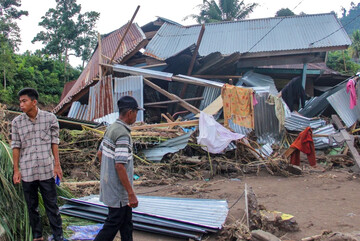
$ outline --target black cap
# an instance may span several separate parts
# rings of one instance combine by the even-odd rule
[[[146,110],[143,108],[138,106],[138,104],[134,97],[128,96],[124,96],[120,98],[117,103],[119,109],[123,109],[127,108],[129,109]]]

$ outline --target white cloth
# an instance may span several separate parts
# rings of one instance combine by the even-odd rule
[[[220,153],[229,145],[231,141],[241,139],[245,136],[244,135],[237,133],[232,132],[220,124],[211,116],[203,112],[200,112],[199,125],[199,135],[197,139],[198,144],[203,145],[202,149],[214,154]]]

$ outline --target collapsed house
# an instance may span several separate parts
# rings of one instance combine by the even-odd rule
[[[58,115],[63,115],[80,120],[113,123],[118,116],[116,101],[123,95],[132,95],[146,111],[139,111],[137,122],[158,123],[164,120],[170,125],[156,124],[150,127],[176,125],[197,126],[200,111],[219,119],[223,112],[222,91],[226,83],[253,89],[256,104],[253,108],[254,123],[249,127],[229,120],[225,125],[235,132],[245,136],[254,131],[258,141],[263,147],[262,152],[271,154],[271,144],[280,142],[284,125],[288,130],[301,131],[309,126],[318,130],[318,135],[333,134],[337,131],[323,121],[310,119],[323,113],[330,104],[332,95],[345,88],[342,81],[348,77],[327,68],[325,63],[328,51],[345,49],[352,43],[334,14],[316,14],[310,15],[274,18],[255,19],[188,26],[183,26],[170,20],[160,17],[155,21],[140,27],[135,23],[130,22],[117,30],[101,37],[91,59],[78,79],[65,88],[62,99],[52,112]],[[312,97],[300,111],[303,116],[288,114],[286,121],[278,119],[274,105],[268,102],[269,96],[278,94],[280,89],[293,77],[298,75],[307,94]],[[333,145],[331,141],[321,137],[314,142],[318,149]],[[347,118],[349,114],[340,113],[340,118]],[[321,97],[314,97],[314,93],[322,93]],[[345,121],[347,126],[355,121]],[[319,101],[325,101],[327,105],[321,105]],[[334,109],[341,112],[335,105],[333,100]],[[352,120],[358,117],[354,114]]]
[[[211,128],[217,129],[221,118],[226,115],[224,111],[224,102],[221,93],[229,84],[246,89],[251,89],[256,104],[252,110],[253,122],[251,126],[238,124],[231,120],[222,123],[234,132],[230,134],[218,129],[229,138],[225,140],[220,138],[226,150],[237,148],[231,141],[254,133],[260,148],[252,151],[257,155],[266,158],[272,154],[272,144],[282,141],[283,130],[299,132],[309,127],[313,129],[315,149],[334,147],[345,140],[356,162],[360,165],[360,157],[353,145],[355,140],[346,133],[339,119],[333,116],[334,125],[316,117],[325,113],[337,113],[348,128],[353,125],[360,117],[359,107],[349,108],[350,97],[346,92],[346,86],[349,76],[345,76],[330,69],[325,64],[328,51],[345,49],[352,43],[334,14],[316,14],[312,15],[260,19],[189,26],[183,26],[170,20],[160,18],[142,27],[132,23],[101,37],[90,61],[77,81],[65,88],[62,100],[54,109],[54,113],[72,118],[100,123],[113,123],[118,116],[116,101],[122,96],[131,94],[146,111],[139,111],[137,119],[140,124],[133,127],[132,131],[136,131],[166,127],[169,132],[174,125],[183,127],[181,135],[142,150],[147,160],[156,162],[161,160],[166,153],[174,153],[186,147],[193,130],[192,126],[199,126],[201,137],[201,117],[204,113],[213,118]],[[299,111],[300,115],[284,111],[286,119],[278,118],[276,104],[269,102],[269,96],[277,96],[282,87],[295,76],[301,76],[301,82],[307,94],[311,97]],[[101,214],[103,210],[95,210]]]

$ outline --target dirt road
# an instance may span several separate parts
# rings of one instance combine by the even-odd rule
[[[257,196],[259,204],[263,205],[269,210],[275,210],[294,215],[300,227],[300,232],[288,233],[280,238],[283,240],[299,240],[302,238],[318,234],[325,230],[345,232],[360,231],[360,178],[353,175],[344,169],[339,169],[322,173],[310,173],[297,177],[284,177],[272,176],[262,171],[258,176],[253,175],[239,176],[235,178],[217,177],[209,181],[200,181],[184,180],[172,185],[150,187],[138,186],[136,188],[138,194],[146,193],[146,195],[200,198],[225,199],[228,201],[229,207],[239,198],[244,189],[245,183],[253,188],[254,192]],[[244,199],[242,199],[230,209],[227,221],[229,223],[242,218],[244,213]],[[135,232],[134,237],[135,240],[145,241],[182,240],[163,236],[139,232]],[[206,240],[217,240],[216,235],[212,235]]]

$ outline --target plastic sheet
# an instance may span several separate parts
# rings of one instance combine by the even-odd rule
[[[212,116],[208,115],[201,111],[199,122],[199,137],[197,138],[198,144],[205,146],[201,147],[205,150],[215,154],[220,153],[229,145],[231,141],[241,139],[246,136],[238,133],[234,133],[227,129],[216,121]]]
[[[79,226],[68,226],[67,229],[68,229],[74,232],[74,234],[67,240],[76,241],[90,241],[94,240],[96,236],[102,228],[103,226],[103,224],[93,224],[95,225]]]

